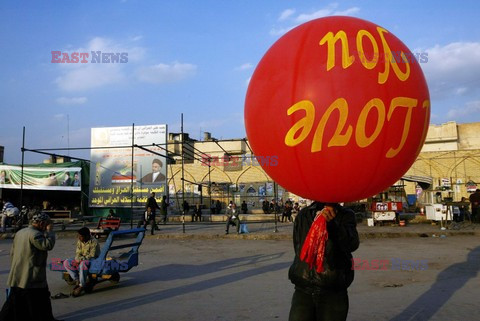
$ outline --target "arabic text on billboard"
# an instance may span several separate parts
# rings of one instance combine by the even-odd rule
[[[157,144],[166,149],[167,125],[149,125],[147,126],[135,126],[134,131],[134,145],[151,145],[144,148],[157,153],[155,154],[139,148],[134,148],[133,167],[132,163],[132,148],[127,146],[132,146],[132,127],[92,128],[91,133],[91,156],[92,166],[90,174],[90,207],[130,207],[132,202],[131,189],[133,180],[133,206],[144,206],[151,192],[155,192],[158,199],[166,192],[166,185],[167,171],[165,150],[152,144]],[[123,146],[126,148],[111,148]]]

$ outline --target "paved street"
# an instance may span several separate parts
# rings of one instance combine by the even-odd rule
[[[183,239],[147,237],[141,247],[140,265],[122,276],[117,286],[106,282],[97,286],[92,294],[76,298],[52,300],[55,317],[73,320],[287,320],[293,287],[287,278],[287,271],[293,257],[291,240],[242,239],[234,235],[230,235],[225,238],[203,238]],[[388,259],[409,260],[408,270],[393,270],[390,263],[387,270],[356,270],[356,278],[350,289],[350,320],[476,320],[480,262],[480,240],[478,236],[451,236],[443,237],[423,237],[363,239],[359,250],[353,256],[366,261]],[[75,240],[71,233],[59,234],[59,239],[49,258],[73,256]],[[0,293],[4,293],[5,284],[9,269],[8,253],[12,240],[0,240]],[[69,293],[70,287],[60,279],[61,273],[48,271],[48,278],[52,295],[60,292]],[[425,270],[420,270],[413,262],[426,262]]]

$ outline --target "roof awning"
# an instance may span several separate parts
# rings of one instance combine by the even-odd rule
[[[402,176],[401,180],[409,181],[410,182],[415,182],[419,184],[424,190],[428,189],[433,183],[433,179],[430,177],[420,176],[408,175],[404,175],[406,176]]]

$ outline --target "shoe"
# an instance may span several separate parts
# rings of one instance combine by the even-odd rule
[[[57,294],[53,296],[51,296],[51,299],[58,299],[67,298],[70,296],[66,294],[60,292],[60,293]]]
[[[228,230],[227,232],[226,230],[225,235],[229,234]]]
[[[72,296],[74,297],[78,297],[84,294],[84,292],[85,292],[83,287],[81,286],[77,286],[77,288],[76,286],[72,292]]]
[[[154,235],[154,232],[151,232],[151,235]]]

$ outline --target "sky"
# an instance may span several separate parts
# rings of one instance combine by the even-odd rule
[[[271,45],[289,30],[312,19],[334,15],[348,15],[368,20],[387,29],[405,43],[412,52],[428,53],[428,62],[421,65],[426,77],[431,97],[431,123],[438,124],[453,121],[464,123],[480,121],[480,1],[467,1],[321,1],[246,0],[162,1],[122,0],[108,1],[1,1],[0,6],[0,146],[5,146],[4,163],[21,163],[22,127],[26,128],[25,148],[90,147],[90,128],[97,127],[167,124],[170,132],[180,132],[180,116],[184,114],[184,129],[192,138],[200,139],[205,131],[211,132],[213,137],[220,139],[245,138],[243,114],[246,90],[255,67]],[[79,52],[128,53],[128,63],[89,63],[61,63],[52,63],[52,51]],[[25,153],[25,163],[39,162],[46,157],[37,154]],[[69,152],[73,156],[89,158],[89,151]]]

